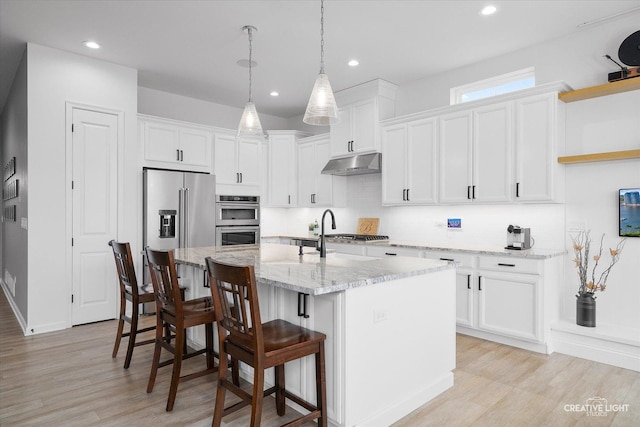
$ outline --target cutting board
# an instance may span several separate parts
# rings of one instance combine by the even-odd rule
[[[379,218],[358,218],[357,234],[370,235],[374,235],[378,234]]]

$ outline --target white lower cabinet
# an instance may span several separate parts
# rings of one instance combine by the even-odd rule
[[[529,259],[524,257],[476,255],[471,253],[424,251],[424,257],[449,261],[455,261],[459,263],[456,273],[456,322],[457,332],[540,352],[548,352],[547,343],[549,326],[557,316],[557,302],[556,291],[562,268],[561,263],[562,257],[542,259]]]
[[[327,337],[325,344],[325,370],[327,397],[327,411],[330,422],[338,425],[342,423],[343,415],[340,403],[342,399],[342,379],[340,367],[335,365],[341,359],[340,354],[342,350],[342,297],[342,292],[316,296],[306,295],[293,291],[277,288],[275,292],[277,296],[277,317],[312,330],[324,333]],[[285,382],[287,390],[314,404],[316,404],[315,356],[308,356],[285,364]],[[307,412],[289,401],[287,402],[303,412]]]
[[[478,270],[478,320],[477,329],[531,341],[540,342],[540,329],[539,290],[541,281],[538,275],[526,274],[506,273]]]

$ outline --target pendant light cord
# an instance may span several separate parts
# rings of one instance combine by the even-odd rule
[[[251,102],[252,98],[252,29],[250,26],[248,29],[247,27],[249,42],[249,102]]]
[[[320,74],[324,74],[324,0],[321,0],[321,53],[320,70]]]

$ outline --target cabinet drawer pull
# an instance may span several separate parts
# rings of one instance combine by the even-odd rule
[[[516,266],[515,264],[503,263],[498,263],[498,266],[510,267],[514,267]]]
[[[242,173],[238,174],[240,175],[240,183],[244,182],[243,181],[243,174]]]
[[[443,257],[439,258],[440,260],[452,262],[454,261],[454,259],[448,258],[441,258]]]
[[[176,149],[176,161],[180,161],[180,150],[178,149]]]
[[[478,279],[478,290],[481,291],[482,291],[481,282],[482,276],[479,276]]]
[[[298,316],[300,317],[309,318],[309,316],[307,312],[307,300],[308,294],[298,292]]]
[[[467,289],[471,290],[471,275],[467,275]]]
[[[397,253],[395,253],[385,252],[385,255],[392,256],[397,256]]]
[[[475,190],[476,186],[474,184],[472,187],[472,199],[475,199],[476,198],[475,194]]]
[[[467,199],[471,199],[471,193],[470,195],[471,187],[472,186],[468,186],[467,189]]]
[[[410,201],[409,192],[410,189],[406,189],[406,192],[407,196],[406,201]]]
[[[516,197],[520,197],[520,195],[519,188],[520,184],[518,181],[516,184]]]
[[[180,150],[180,161],[183,161],[183,150]]]
[[[403,189],[403,201],[406,201],[406,189]]]
[[[288,204],[291,204],[291,195],[288,195]]]

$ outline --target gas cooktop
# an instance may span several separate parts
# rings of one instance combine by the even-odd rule
[[[390,239],[388,236],[380,235],[375,235],[353,234],[326,234],[325,237],[328,238],[344,240],[370,241],[382,241]]]

